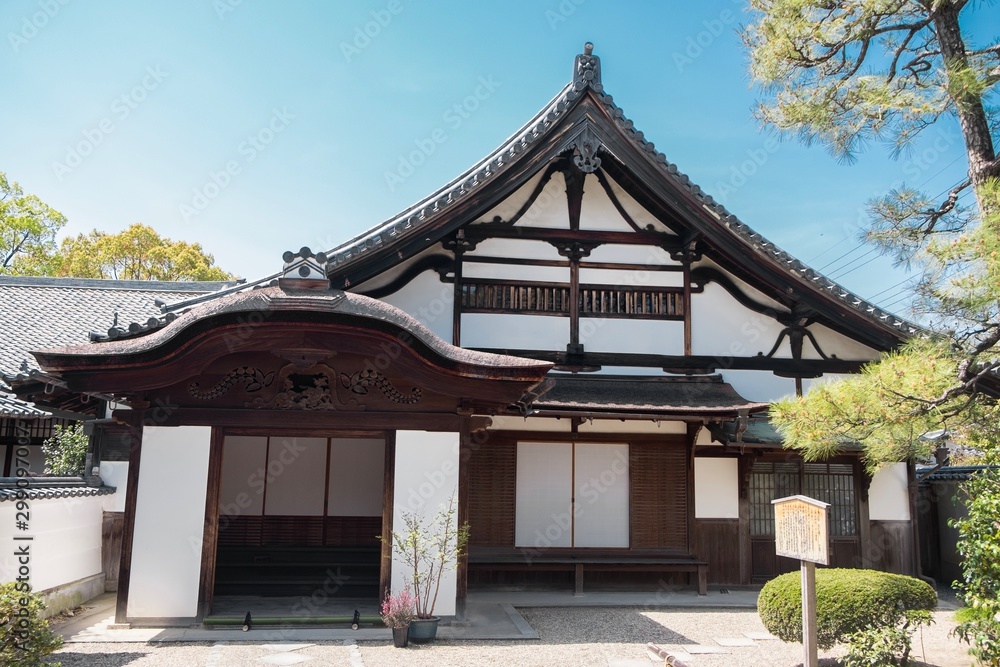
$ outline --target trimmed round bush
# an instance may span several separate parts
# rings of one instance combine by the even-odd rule
[[[45,606],[40,598],[32,593],[26,584],[11,582],[0,584],[0,665],[7,667],[36,667],[47,663],[43,663],[43,658],[59,649],[62,643],[61,637],[51,630],[46,619],[41,616]]]
[[[845,639],[848,635],[865,629],[895,626],[907,611],[916,610],[932,611],[937,606],[937,594],[928,583],[915,578],[872,570],[854,569],[818,568],[816,572],[817,620],[818,646],[825,649]],[[758,598],[758,613],[769,632],[787,642],[802,642],[801,572],[792,572],[780,576],[768,582],[762,589]]]

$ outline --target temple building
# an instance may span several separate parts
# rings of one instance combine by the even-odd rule
[[[6,375],[13,394],[42,408],[79,411],[86,401],[106,407],[94,423],[95,437],[107,449],[128,454],[127,473],[120,478],[121,556],[117,579],[119,623],[184,624],[206,619],[226,596],[306,595],[322,586],[344,596],[375,599],[404,580],[401,565],[380,541],[409,512],[432,514],[453,496],[471,529],[469,556],[445,574],[438,614],[461,614],[469,587],[563,586],[571,589],[687,587],[701,591],[760,583],[798,565],[775,555],[772,499],[800,493],[829,503],[832,565],[915,572],[909,467],[900,463],[869,477],[856,450],[816,464],[786,449],[766,418],[769,402],[858,370],[919,331],[915,326],[867,302],[775,247],[694,184],[633,125],[604,89],[600,61],[589,44],[573,64],[572,79],[543,109],[477,165],[407,210],[331,250],[285,252],[282,271],[261,280],[161,296],[155,312],[82,338],[35,347],[24,371]]]

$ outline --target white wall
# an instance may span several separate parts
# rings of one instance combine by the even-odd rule
[[[204,529],[211,428],[198,426],[164,427],[147,426],[143,429],[141,463],[138,487],[127,616],[131,618],[190,618],[196,616]]]
[[[565,178],[558,172],[551,176],[531,207],[516,224],[522,226],[556,228],[568,228],[568,215]],[[531,193],[541,180],[542,174],[540,173],[488,212],[480,217],[479,221],[490,222],[496,215],[508,222],[512,217],[528,200]],[[601,187],[595,183],[595,187]]]
[[[396,532],[401,531],[405,525],[403,513],[412,512],[428,521],[457,494],[459,458],[459,435],[455,433],[434,433],[419,431],[396,431],[396,444],[394,480],[394,502],[393,525]],[[456,612],[457,576],[454,568],[446,568],[441,583],[435,615],[442,616],[453,616]],[[391,574],[393,591],[398,592],[405,585],[408,574],[398,556],[394,555]]]
[[[419,321],[436,335],[446,341],[452,341],[452,329],[454,294],[454,285],[450,283],[442,283],[437,272],[428,270],[418,275],[398,291],[383,298],[382,300],[402,310]]]
[[[785,327],[774,319],[744,307],[721,286],[715,282],[706,284],[703,292],[692,294],[691,316],[692,328],[692,353],[698,355],[749,357],[762,353],[768,353]],[[778,358],[791,358],[787,335],[774,356]],[[743,290],[768,305],[773,303],[744,284],[738,284]]]
[[[910,517],[908,490],[907,467],[905,463],[896,463],[882,468],[874,475],[869,490],[869,516],[871,520],[898,521],[908,521]]]
[[[0,502],[0,567],[0,580],[7,582],[17,580],[20,565],[14,552],[21,546],[28,545],[29,582],[36,593],[102,573],[101,551],[104,496],[28,500],[29,530],[21,531],[16,529],[16,502],[8,501]],[[31,536],[32,540],[17,541],[13,538]]]
[[[695,517],[702,519],[739,519],[739,493],[738,460],[734,458],[696,457],[694,461],[695,507]]]
[[[569,318],[565,317],[518,315],[484,314],[475,313],[463,315],[461,337],[462,347],[475,347],[517,349],[532,349],[565,351],[569,338]]]

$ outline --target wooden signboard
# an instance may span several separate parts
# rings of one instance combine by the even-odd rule
[[[825,565],[829,565],[829,550],[827,516],[829,504],[810,498],[798,495],[774,500],[776,549],[777,555]]]
[[[827,510],[830,504],[799,495],[772,500],[775,516],[776,554],[782,556],[799,559],[801,571],[804,661],[804,667],[818,667],[815,574],[815,563],[829,565]]]

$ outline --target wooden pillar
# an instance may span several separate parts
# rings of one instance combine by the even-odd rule
[[[469,472],[469,460],[472,454],[471,445],[471,411],[462,411],[460,426],[460,439],[458,481],[458,499],[457,522],[459,527],[467,524],[469,517],[469,499],[470,495]],[[467,548],[458,560],[456,576],[456,615],[459,620],[464,620],[465,616],[468,588],[468,555]]]
[[[692,329],[691,306],[692,297],[691,292],[691,259],[687,254],[683,261],[683,301],[684,317],[683,321],[684,341],[684,354],[688,356],[692,355]]]
[[[130,426],[127,436],[131,439],[130,446],[128,476],[127,476],[121,556],[115,616],[115,623],[127,623],[127,606],[129,593],[137,498],[140,469],[141,447],[143,432],[144,406],[139,407],[138,402],[133,402],[133,410],[124,412],[124,417]]]
[[[739,580],[741,585],[750,585],[752,578],[752,552],[750,530],[750,511],[749,484],[752,473],[753,463],[756,456],[745,454],[739,457],[739,504],[738,508],[739,516]]]
[[[395,453],[395,431],[388,431],[385,437],[384,486],[382,524],[382,537],[379,586],[379,597],[380,603],[391,590],[392,540],[394,501]]]
[[[201,621],[210,614],[214,598],[214,588],[217,558],[217,547],[220,523],[220,494],[224,436],[221,429],[213,428],[210,449],[207,485],[204,535],[203,539],[197,620]]]

